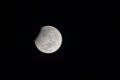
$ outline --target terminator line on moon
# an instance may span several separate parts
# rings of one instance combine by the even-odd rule
[[[38,50],[44,53],[48,53],[46,54],[51,53],[52,53],[58,50],[60,47],[62,43],[62,36],[59,30],[56,28],[52,26],[43,26],[40,31],[36,39],[35,40],[35,44]]]

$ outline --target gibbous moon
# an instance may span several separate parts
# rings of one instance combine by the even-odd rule
[[[62,37],[60,31],[56,28],[52,26],[43,26],[40,31],[36,39],[35,40],[35,44],[38,50],[39,50],[44,53],[52,53],[58,50],[60,47],[62,43]]]

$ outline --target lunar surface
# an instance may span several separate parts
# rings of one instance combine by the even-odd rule
[[[35,44],[38,50],[39,50],[44,53],[52,53],[58,50],[60,47],[62,43],[62,37],[60,31],[56,28],[52,26],[46,26],[42,27],[36,39],[35,40]]]

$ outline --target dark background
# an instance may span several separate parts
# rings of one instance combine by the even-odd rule
[[[120,32],[120,16],[112,16],[112,32]]]
[[[95,55],[92,53],[90,44],[90,37],[88,29],[88,16],[86,16],[80,15],[80,13],[79,8],[41,8],[40,10],[40,14],[36,16],[24,16],[24,25],[23,30],[24,38],[22,48],[23,48],[24,64],[24,69],[25,71],[40,72],[52,72],[53,74],[57,72],[61,73],[60,72],[64,75],[67,74],[71,74],[71,72],[83,72],[83,74],[88,73],[90,74],[95,73]],[[37,49],[34,44],[34,40],[39,32],[41,27],[46,25],[50,25],[56,27],[61,33],[63,38],[63,42],[62,45],[58,51],[52,54],[44,54]]]

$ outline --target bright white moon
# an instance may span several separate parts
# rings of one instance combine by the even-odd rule
[[[39,50],[44,53],[52,53],[58,50],[60,47],[62,43],[62,37],[60,31],[56,28],[52,26],[45,26],[41,28],[40,32],[35,40],[35,44],[38,50]]]

